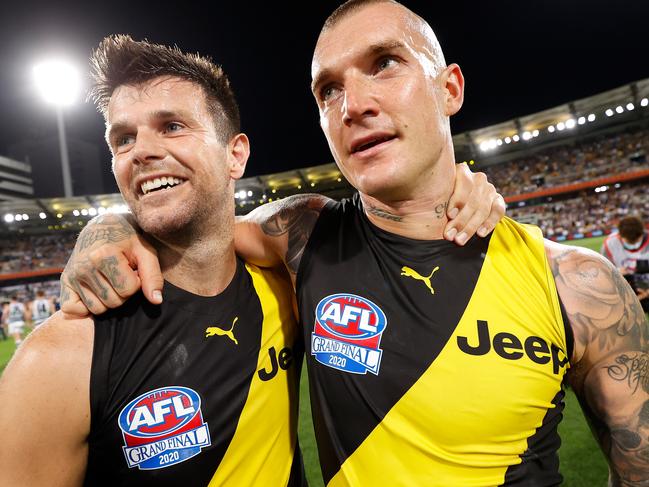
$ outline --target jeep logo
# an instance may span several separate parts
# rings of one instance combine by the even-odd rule
[[[469,339],[464,336],[457,336],[457,343],[460,350],[469,355],[481,356],[489,353],[492,347],[496,354],[507,360],[518,360],[526,355],[533,362],[541,365],[552,362],[553,373],[558,374],[560,369],[568,363],[568,358],[563,350],[553,344],[549,346],[546,341],[537,336],[530,336],[526,338],[523,344],[519,338],[510,333],[502,332],[495,335],[492,342],[487,321],[477,320],[477,340],[472,338],[471,343],[478,343],[474,346],[469,344]],[[560,353],[564,357],[560,359]]]

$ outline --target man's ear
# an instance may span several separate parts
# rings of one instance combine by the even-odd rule
[[[442,85],[444,88],[446,93],[445,104],[445,112],[447,116],[451,116],[457,113],[462,106],[464,98],[464,78],[461,69],[457,64],[453,63],[448,66],[442,73]]]
[[[230,175],[232,179],[238,180],[243,176],[250,153],[250,147],[249,140],[246,134],[240,132],[231,139],[227,146]]]

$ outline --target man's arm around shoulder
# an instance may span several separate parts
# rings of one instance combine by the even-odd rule
[[[647,320],[636,295],[616,268],[603,256],[588,250],[546,242],[546,250],[561,300],[564,305],[575,340],[569,375],[569,381],[575,392],[609,463],[610,469],[609,486],[649,486],[649,330]]]
[[[325,206],[335,203],[331,199],[317,194],[305,194],[292,196],[282,200],[264,205],[259,207],[244,217],[238,218],[235,230],[235,244],[237,253],[247,260],[254,264],[265,267],[272,267],[284,263],[294,280],[305,248],[321,212]]]
[[[2,446],[0,450],[0,485],[16,487],[55,486],[82,485],[87,461],[87,439],[90,427],[89,381],[92,356],[94,328],[91,319],[66,320],[59,311],[32,333],[19,348],[0,379],[0,430],[2,434]]]

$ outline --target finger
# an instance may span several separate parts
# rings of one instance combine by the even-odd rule
[[[143,238],[139,238],[141,245],[134,246],[132,250],[132,255],[135,261],[143,292],[146,298],[153,304],[160,304],[162,301],[162,290],[164,282],[156,250]]]
[[[484,205],[475,206],[471,201],[465,205],[457,216],[453,221],[455,224],[455,229],[457,232],[453,238],[453,241],[460,246],[464,245],[475,233],[479,227],[487,218],[489,209],[485,208]]]
[[[78,296],[89,311],[91,313],[97,315],[101,314],[107,311],[107,309],[93,292],[85,285],[73,279],[68,279],[68,285]]]
[[[107,308],[115,308],[121,306],[126,299],[119,295],[104,276],[98,269],[92,268],[85,274],[83,282],[81,281],[83,287],[89,289],[100,302],[104,306]]]
[[[503,198],[500,194],[497,194],[493,200],[491,211],[488,217],[478,230],[477,233],[480,237],[484,237],[491,233],[495,227],[498,222],[502,219],[505,214],[506,208],[506,204]]]
[[[61,286],[61,293],[60,297],[61,305],[61,310],[67,318],[80,318],[88,316],[90,312],[76,292],[66,285],[62,283]]]
[[[476,175],[471,172],[466,163],[462,163],[460,164],[456,164],[456,174],[454,188],[447,206],[447,215],[449,219],[454,219],[466,203],[473,189],[474,185],[473,179]]]
[[[109,248],[105,252],[98,249],[91,257],[92,264],[96,270],[100,272],[114,293],[121,298],[120,304],[127,298],[136,293],[140,288],[140,280],[137,273],[131,266],[129,260],[121,251],[115,252],[111,252]]]

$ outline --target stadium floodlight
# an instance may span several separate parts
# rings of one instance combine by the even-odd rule
[[[75,209],[76,210],[72,210],[74,211],[72,212],[75,217],[78,217],[80,214],[79,210]]]
[[[532,132],[532,136],[534,137],[538,137],[540,133],[538,129],[536,129]]]
[[[46,215],[44,212],[40,212],[39,215],[40,219],[46,219],[47,216]]]
[[[531,132],[527,131],[524,131],[522,135],[523,140],[527,141],[528,140],[532,138],[532,136]]]
[[[484,141],[480,143],[480,147],[479,145],[481,151],[486,152],[489,148],[489,143],[486,141]]]
[[[622,114],[624,112],[624,108],[620,105],[618,105],[615,110],[618,114]]]
[[[97,210],[98,214],[101,215],[105,214],[107,210],[104,206],[100,206]]]
[[[518,142],[520,139],[519,135],[517,134],[515,134],[512,138],[512,139],[514,142]]]
[[[88,214],[88,210],[84,208],[84,209],[81,210],[81,215],[83,216],[87,216]]]
[[[554,125],[550,125],[548,128],[548,132],[550,133],[554,133],[555,131],[556,130]]]
[[[496,140],[497,146],[501,146],[503,143],[502,139],[498,139]]]
[[[626,105],[626,109],[629,111],[635,110],[634,109],[635,107],[633,103],[629,103]]]
[[[504,141],[506,144],[510,144],[512,141],[511,137],[507,136],[508,137],[505,137]]]
[[[586,118],[584,116],[580,116],[577,121],[578,124],[580,125],[584,125],[586,122]]]
[[[497,147],[497,143],[496,139],[491,139],[489,142],[489,148],[491,149],[495,149]]]
[[[14,218],[15,218],[15,221],[22,221],[22,219],[23,219],[21,214],[16,214]]]
[[[643,107],[647,107],[649,104],[649,99],[645,97],[641,100],[640,105]]]
[[[29,216],[26,214],[22,214],[23,220],[25,221],[29,220]]]
[[[588,122],[592,122],[596,119],[596,115],[591,113],[591,114],[588,115],[587,120]]]
[[[69,159],[63,116],[63,107],[71,105],[75,100],[80,90],[80,75],[74,66],[67,62],[59,60],[50,60],[38,64],[32,68],[36,87],[45,101],[56,106],[58,132],[65,198],[73,196]]]
[[[97,211],[96,208],[92,207],[88,209],[88,215],[93,217],[97,215]]]
[[[248,198],[249,197],[252,197],[253,193],[250,189],[247,193]]]
[[[559,122],[556,127],[558,131],[563,131],[566,127],[565,123],[563,122]]]
[[[566,129],[572,129],[574,128],[576,124],[574,119],[570,119],[565,122]]]
[[[610,117],[614,115],[614,111],[610,108],[606,110],[605,113],[608,117]]]
[[[12,223],[14,220],[14,215],[12,214],[5,214],[4,217],[4,221],[7,223]]]

